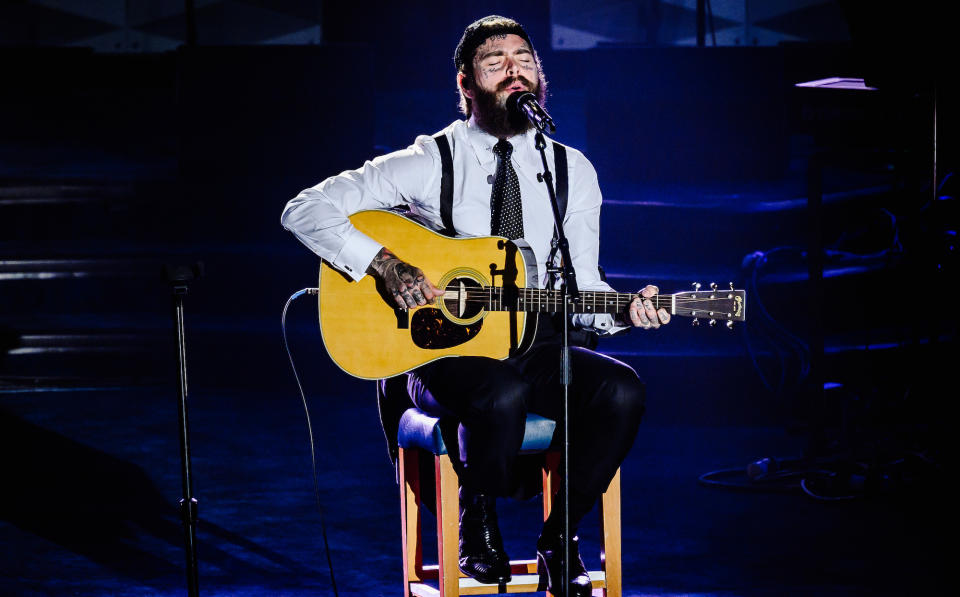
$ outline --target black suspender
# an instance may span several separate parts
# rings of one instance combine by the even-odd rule
[[[440,133],[434,137],[440,153],[442,169],[441,182],[440,211],[441,218],[444,228],[441,233],[452,237],[456,235],[456,231],[453,222],[452,212],[453,198],[453,166],[451,149],[447,138],[445,134]]]
[[[442,232],[449,236],[455,236],[456,232],[453,221],[453,195],[454,179],[452,153],[449,142],[445,134],[440,133],[434,136],[440,154],[442,171],[441,178],[440,209],[441,218],[444,228]],[[565,146],[555,141],[553,143],[555,162],[555,188],[561,216],[565,215],[568,199],[568,183],[567,156]]]
[[[555,189],[559,211],[562,218],[566,211],[568,195],[567,159],[565,147],[558,143],[554,142],[555,164]],[[551,250],[547,262],[548,266],[556,263],[558,248],[558,238],[557,231],[555,228],[551,244]],[[548,281],[548,288],[553,289],[556,276],[551,276]]]
[[[554,141],[553,143],[555,162],[555,190],[561,219],[565,214],[567,205],[568,193],[567,158],[565,146]]]

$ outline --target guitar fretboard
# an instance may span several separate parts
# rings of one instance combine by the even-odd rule
[[[458,286],[447,286],[443,299],[451,313],[461,315],[477,307],[490,311],[509,311],[554,313],[563,311],[564,296],[560,290],[490,286]],[[649,298],[656,310],[663,308],[672,314],[691,317],[704,317],[743,321],[743,290],[728,290],[711,289],[704,292],[688,291],[671,294],[659,294]],[[585,313],[605,313],[616,314],[625,312],[630,303],[638,295],[611,291],[581,291],[580,301],[568,300],[567,312],[572,314]]]
[[[475,298],[483,300],[486,308],[491,311],[556,312],[563,311],[563,293],[559,290],[528,288],[513,289],[489,286],[482,289],[470,289],[471,299]],[[622,313],[634,298],[636,294],[608,291],[581,291],[579,301],[568,300],[568,313]],[[673,297],[669,295],[660,294],[651,298],[655,308],[669,308]]]

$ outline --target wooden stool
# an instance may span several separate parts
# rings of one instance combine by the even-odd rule
[[[538,591],[537,559],[511,561],[512,580],[503,587],[493,584],[482,584],[462,574],[458,569],[459,551],[459,501],[458,480],[440,433],[439,420],[412,407],[402,416],[398,435],[399,451],[398,465],[400,492],[403,551],[404,596],[439,597],[480,594],[497,594],[504,588],[509,593]],[[620,473],[619,469],[601,499],[601,521],[603,540],[601,559],[602,570],[589,572],[595,596],[621,597]],[[436,484],[438,565],[423,565],[421,522],[421,491],[417,449],[425,450],[434,455]],[[521,454],[545,452],[550,445],[555,427],[554,421],[532,414],[528,416]],[[559,453],[547,452],[543,468],[543,519],[549,515],[558,486]],[[425,583],[436,579],[439,590]]]

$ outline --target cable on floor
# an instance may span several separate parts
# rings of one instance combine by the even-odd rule
[[[320,517],[321,529],[331,583],[335,597],[339,597],[332,562],[331,553],[328,540],[324,514],[320,496],[315,449],[314,437],[307,400],[288,344],[286,326],[286,317],[289,306],[296,299],[304,295],[315,296],[319,294],[319,288],[304,288],[292,294],[285,303],[282,314],[281,321],[283,344],[289,360],[301,397],[305,413],[309,437],[314,487],[317,506]]]

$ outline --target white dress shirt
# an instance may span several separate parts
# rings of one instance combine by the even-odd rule
[[[280,222],[312,251],[355,280],[360,280],[383,245],[354,228],[347,217],[357,211],[406,205],[411,211],[442,227],[440,212],[441,160],[436,141],[430,136],[421,135],[410,147],[368,161],[359,169],[341,173],[303,191],[287,203]],[[498,139],[482,130],[471,120],[457,120],[443,130],[452,146],[454,179],[452,218],[458,236],[490,236],[492,183],[496,169],[496,157],[492,150]],[[595,169],[580,151],[568,147],[568,200],[564,224],[580,290],[614,290],[601,280],[598,272],[600,193]],[[535,130],[508,139],[513,146],[512,162],[518,177],[522,201],[524,237],[536,255],[539,287],[547,284],[546,262],[550,255],[554,221],[546,185],[536,179],[542,169],[541,157],[535,146]],[[577,314],[573,324],[608,334],[624,329],[608,314]],[[546,149],[548,164],[554,168],[553,144],[548,142]]]

